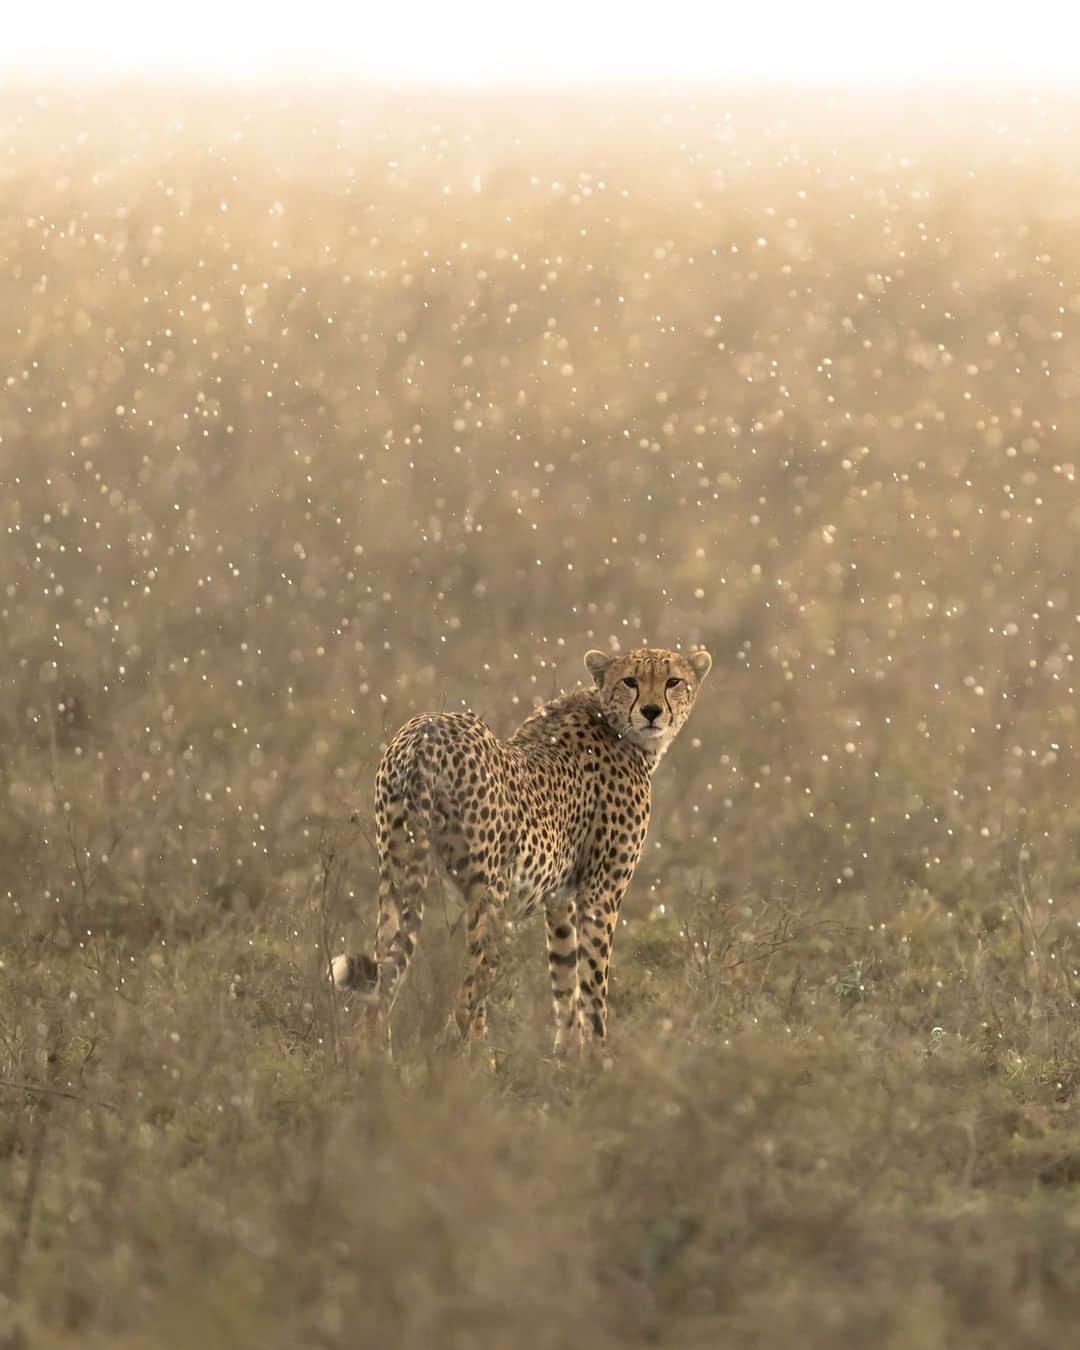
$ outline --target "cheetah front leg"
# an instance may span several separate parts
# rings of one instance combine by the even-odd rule
[[[583,1041],[583,1030],[578,982],[578,941],[577,897],[574,891],[562,891],[545,898],[546,933],[556,1027],[554,1053],[561,1057],[574,1045],[580,1047]]]
[[[578,937],[579,945],[577,965],[580,1016],[586,1030],[598,1039],[606,1039],[608,977],[613,943],[621,902],[626,885],[619,888],[606,886],[593,891],[586,896],[578,918]]]

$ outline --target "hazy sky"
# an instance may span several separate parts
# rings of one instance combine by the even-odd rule
[[[989,82],[1080,81],[1080,5],[962,0],[876,0],[698,0],[611,3],[607,0],[440,0],[338,1],[183,0],[176,5],[139,0],[22,0],[6,7],[0,31],[0,70],[7,73],[61,70],[82,76],[176,72],[215,79],[289,75],[355,74],[384,83],[480,84],[642,82],[665,84],[741,79],[860,81],[956,78]]]

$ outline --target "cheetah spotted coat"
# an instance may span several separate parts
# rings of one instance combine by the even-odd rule
[[[331,974],[337,987],[365,989],[388,1036],[389,1016],[418,940],[427,888],[436,867],[456,884],[465,900],[469,964],[455,1019],[465,1038],[484,1037],[487,1027],[486,1002],[492,974],[493,927],[509,908],[515,913],[544,909],[559,1053],[588,1034],[606,1036],[608,971],[620,903],[641,854],[649,821],[651,773],[686,720],[712,659],[703,650],[688,656],[661,649],[642,649],[618,657],[590,651],[585,660],[596,687],[564,695],[536,710],[506,742],[499,741],[479,718],[464,712],[415,717],[395,734],[381,759],[375,782],[376,841],[380,863],[378,924],[374,959],[363,955],[335,957]]]

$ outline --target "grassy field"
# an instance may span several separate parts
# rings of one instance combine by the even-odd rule
[[[7,90],[0,105],[0,1346],[559,1348],[778,1346],[1061,1350],[1080,1318],[1080,850],[1075,649],[1080,633],[1080,106],[1048,99],[479,100]],[[708,644],[716,662],[691,724],[657,774],[652,832],[616,944],[611,1041],[590,1064],[552,1065],[542,932],[508,931],[494,1020],[495,1072],[439,1042],[461,962],[455,910],[434,903],[400,1011],[392,1067],[368,1054],[355,1010],[321,981],[326,955],[372,940],[374,862],[367,825],[373,771],[385,737],[417,710],[470,706],[504,734],[538,701],[580,681],[586,648]]]

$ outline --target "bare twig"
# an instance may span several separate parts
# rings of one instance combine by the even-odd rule
[[[50,1097],[68,1097],[76,1095],[50,1085],[41,1085],[0,1080],[1,1085],[32,1092],[44,1098],[33,1122],[33,1132],[28,1145],[26,1177],[16,1206],[15,1221],[11,1232],[8,1267],[7,1294],[12,1300],[17,1297],[26,1255],[29,1245],[42,1182],[51,1114]],[[56,1027],[49,1031],[50,1048],[46,1056],[46,1072],[51,1076],[56,1074],[59,1057],[55,1049]]]
[[[340,1063],[336,996],[329,974],[331,967],[331,922],[335,887],[333,883],[337,851],[336,840],[328,835],[324,828],[320,837],[320,878],[318,889],[321,961],[321,969],[324,980],[329,983],[329,1027],[332,1057],[335,1066]]]
[[[0,1078],[0,1088],[29,1092],[36,1095],[67,1099],[119,1113],[120,1109],[116,1104],[103,1099],[92,1098],[80,1093],[43,1084]]]
[[[368,847],[374,860],[378,862],[378,851],[374,840],[370,833],[362,823],[358,812],[352,812],[349,817],[349,823],[356,828],[357,832]]]
[[[1033,1022],[1042,1023],[1045,1036],[1049,1041],[1049,1021],[1046,1006],[1047,981],[1043,957],[1042,942],[1047,926],[1037,927],[1024,867],[1024,853],[1022,849],[1017,861],[1018,897],[1013,898],[1012,907],[1026,964],[1030,971],[1029,1012]]]
[[[76,835],[74,819],[70,813],[66,816],[66,831],[72,863],[78,882],[81,900],[85,903],[93,891],[104,868],[108,863],[124,835],[126,827],[121,825],[113,828],[109,837],[109,842],[99,855],[97,865],[91,869],[84,868],[80,853],[84,852],[88,858],[91,853],[88,845],[80,849]]]

